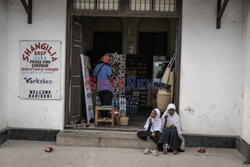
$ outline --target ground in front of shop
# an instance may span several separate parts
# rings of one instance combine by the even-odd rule
[[[215,166],[224,167],[246,167],[250,165],[243,165],[244,157],[235,149],[225,149],[209,148],[206,153],[197,153],[198,148],[186,148],[186,152],[175,155],[171,153],[164,155],[161,152],[158,157],[151,154],[145,156],[142,149],[131,149],[109,148],[86,147],[64,146],[59,146],[55,145],[55,142],[27,141],[17,140],[10,140],[0,146],[0,167],[43,167],[47,166],[52,167],[74,167],[82,166],[91,167],[100,167],[104,166],[117,167],[133,166],[140,167],[172,167],[176,166],[195,167],[217,167]],[[54,150],[50,153],[45,152],[44,149],[49,146],[53,147]]]

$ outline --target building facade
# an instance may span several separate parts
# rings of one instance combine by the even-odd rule
[[[248,123],[250,119],[250,2],[247,0],[230,0],[226,8],[221,21],[221,28],[216,30],[216,16],[217,0],[183,0],[182,13],[181,43],[180,70],[179,111],[182,123],[182,130],[184,134],[208,135],[223,136],[239,136],[250,144],[250,127]],[[1,91],[0,98],[0,129],[9,128],[63,130],[64,126],[65,112],[66,68],[67,18],[67,0],[33,0],[32,15],[32,24],[27,24],[27,14],[24,9],[22,3],[18,0],[2,0],[0,3],[0,73],[1,78],[0,87]],[[25,100],[20,98],[20,87],[19,83],[20,71],[20,40],[52,40],[61,41],[61,73],[60,84],[61,98],[57,100]]]

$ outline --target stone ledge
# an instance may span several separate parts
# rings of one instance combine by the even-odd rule
[[[9,132],[7,128],[0,130],[0,145],[7,141],[8,140]]]
[[[94,147],[100,147],[121,148],[144,148],[148,147],[152,148],[156,148],[156,145],[151,141],[153,140],[143,141],[141,140],[137,137],[136,132],[127,132],[107,131],[87,130],[83,131],[61,131],[61,132],[57,134],[57,138],[56,143],[58,145],[77,146]]]
[[[221,136],[205,135],[187,134],[183,134],[183,136],[185,139],[186,147],[200,147],[217,148],[235,148],[235,144],[236,136]]]
[[[240,137],[237,137],[236,140],[236,148],[246,159],[246,163],[250,164],[248,163],[250,163],[250,145],[244,140]]]

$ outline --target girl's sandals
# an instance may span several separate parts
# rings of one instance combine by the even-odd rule
[[[149,151],[151,151],[151,152],[154,156],[158,156],[158,152],[154,149],[153,149]]]
[[[149,149],[147,147],[144,151],[144,154],[148,154],[149,153]]]
[[[178,154],[178,151],[173,151],[173,154],[176,155]]]

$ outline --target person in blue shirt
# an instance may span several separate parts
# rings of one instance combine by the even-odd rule
[[[93,76],[97,78],[97,89],[98,95],[100,99],[101,103],[101,105],[112,105],[112,94],[113,90],[111,81],[110,80],[113,73],[111,68],[108,64],[110,61],[110,59],[108,55],[104,55],[101,59],[102,62],[95,67],[93,74]],[[109,116],[108,115],[108,113],[102,112],[101,111],[103,117]]]

